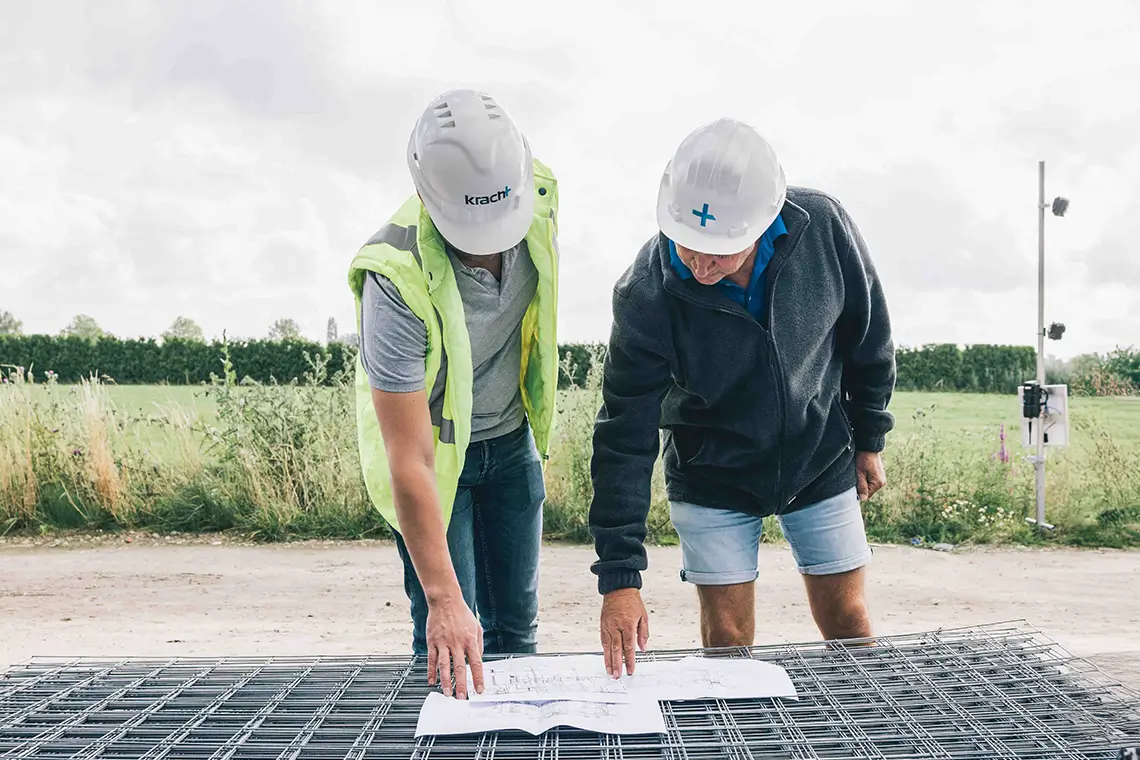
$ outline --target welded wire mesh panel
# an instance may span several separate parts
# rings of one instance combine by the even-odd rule
[[[758,658],[786,667],[799,693],[800,700],[711,700],[664,703],[667,735],[611,736],[560,728],[539,736],[513,732],[414,739],[419,710],[428,690],[421,661],[394,657],[198,660],[33,660],[0,676],[0,758],[215,759],[323,758],[453,760],[467,759],[620,760],[738,760],[746,758],[1116,758],[1120,748],[1140,745],[1139,695],[1110,684],[1095,670],[1025,626],[999,625],[879,639],[874,646],[796,645],[712,653],[705,656]],[[673,659],[691,652],[654,653],[656,659]]]

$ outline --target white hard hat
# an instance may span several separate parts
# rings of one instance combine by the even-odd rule
[[[779,214],[786,197],[786,183],[784,173],[772,147],[749,125],[733,119],[723,118],[694,130],[684,139],[663,173],[658,194],[657,217],[660,230],[674,242],[695,252],[720,255],[733,254],[746,249],[758,239]]]
[[[443,237],[462,252],[473,254],[494,254],[511,248],[523,239],[532,222],[534,203],[534,184],[532,155],[528,142],[501,106],[489,95],[471,90],[454,90],[439,95],[429,105],[416,123],[408,144],[407,159],[415,186],[434,224]]]

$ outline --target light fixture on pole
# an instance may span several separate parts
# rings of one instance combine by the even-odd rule
[[[1060,340],[1065,330],[1065,325],[1053,322],[1046,330],[1044,319],[1045,268],[1044,245],[1045,211],[1050,208],[1054,216],[1063,217],[1068,209],[1070,200],[1058,196],[1050,203],[1045,202],[1045,161],[1039,161],[1038,226],[1038,300],[1036,381],[1024,383],[1020,389],[1022,398],[1022,413],[1029,426],[1029,437],[1036,445],[1035,455],[1030,458],[1035,467],[1036,503],[1036,519],[1027,518],[1027,522],[1049,530],[1054,528],[1045,521],[1045,449],[1048,437],[1046,417],[1053,413],[1048,404],[1050,391],[1055,387],[1046,385],[1045,372],[1045,339]],[[1067,418],[1067,407],[1066,403],[1055,411]],[[1059,386],[1062,396],[1067,397],[1066,388]],[[1063,424],[1067,425],[1067,419],[1063,419]],[[1063,440],[1067,442],[1067,433]]]

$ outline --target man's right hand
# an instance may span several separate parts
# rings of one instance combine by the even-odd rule
[[[635,666],[635,644],[643,652],[647,645],[649,634],[648,614],[638,589],[628,588],[610,592],[604,596],[600,627],[601,640],[607,673],[616,679],[622,676],[623,661],[628,674],[633,674]]]
[[[468,692],[466,665],[470,664],[475,693],[482,693],[484,686],[482,663],[483,643],[482,628],[460,594],[430,605],[426,623],[429,685],[435,685],[438,673],[444,696],[451,696],[453,685],[456,698],[466,699]]]

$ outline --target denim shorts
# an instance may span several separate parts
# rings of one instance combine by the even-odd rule
[[[681,579],[697,585],[727,585],[754,582],[758,576],[758,556],[763,518],[736,511],[710,508],[675,501],[670,506],[672,521],[681,541],[683,566]],[[847,572],[868,564],[871,558],[871,550],[866,537],[861,508],[856,489],[852,488],[841,494],[777,518],[800,572],[809,575],[826,575]]]

